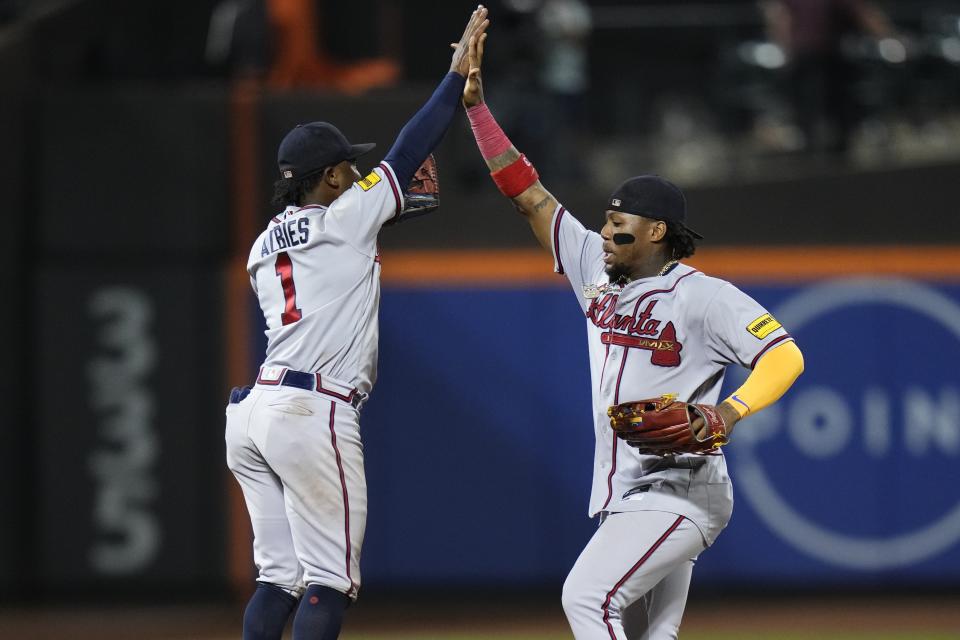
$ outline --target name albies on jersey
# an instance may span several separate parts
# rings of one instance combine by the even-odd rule
[[[273,218],[252,246],[247,266],[266,324],[267,345],[264,366],[286,368],[298,371],[317,372],[368,393],[376,378],[380,284],[380,261],[376,241],[381,227],[402,211],[402,195],[391,167],[385,161],[329,205],[290,206]]]

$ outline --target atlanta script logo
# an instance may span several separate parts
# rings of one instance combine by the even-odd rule
[[[608,293],[600,297],[593,299],[586,313],[586,317],[597,327],[611,330],[601,335],[601,343],[642,349],[651,351],[651,363],[658,366],[671,367],[680,366],[682,345],[677,340],[674,324],[670,320],[660,329],[662,322],[652,317],[658,300],[654,299],[649,301],[643,311],[632,315],[617,314],[615,311],[619,294]]]

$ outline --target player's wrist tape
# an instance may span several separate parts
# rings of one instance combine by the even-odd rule
[[[485,103],[467,109],[467,115],[481,154],[484,159],[491,159],[509,150],[512,144],[498,124]]]
[[[494,119],[485,103],[467,109],[467,114],[479,148],[483,157],[488,160],[502,154],[510,149],[512,144]],[[522,193],[539,179],[537,171],[526,157],[522,154],[515,162],[490,174],[502,193],[511,199]]]
[[[502,193],[509,198],[513,198],[521,194],[539,179],[539,173],[525,155],[521,154],[515,162],[490,174],[492,178]]]

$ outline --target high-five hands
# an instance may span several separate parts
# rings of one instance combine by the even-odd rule
[[[468,45],[468,73],[463,95],[463,103],[466,109],[483,103],[484,99],[481,76],[481,68],[484,49],[484,44],[488,34],[484,32],[477,37],[470,39]]]
[[[450,67],[450,71],[466,77],[469,70],[469,54],[470,43],[478,41],[485,35],[484,33],[489,24],[487,17],[488,9],[482,5],[478,5],[477,9],[473,11],[459,42],[450,45],[454,50]]]

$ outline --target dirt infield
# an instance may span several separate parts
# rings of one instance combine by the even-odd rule
[[[862,640],[960,640],[960,599],[953,597],[919,598],[882,598],[809,597],[792,599],[740,599],[720,601],[695,600],[689,605],[680,636],[688,640]],[[487,637],[509,640],[551,640],[571,637],[558,603],[473,601],[468,597],[438,603],[380,598],[358,604],[349,611],[342,636],[343,640],[479,640]],[[71,607],[66,604],[59,608],[0,609],[0,635],[1,639],[144,640],[222,640],[240,638],[241,606],[98,608]]]
[[[695,599],[689,604],[681,630],[680,637],[692,640],[755,640],[763,638],[782,640],[850,640],[862,638],[897,640],[960,640],[960,599],[953,597],[921,598],[854,598],[835,596],[796,599],[741,598],[718,601]],[[559,603],[539,600],[535,603],[479,603],[472,607],[465,603],[445,604],[426,609],[397,604],[382,603],[365,611],[359,604],[343,635],[344,640],[424,640],[447,638],[462,640],[485,638],[552,640],[571,637]]]

